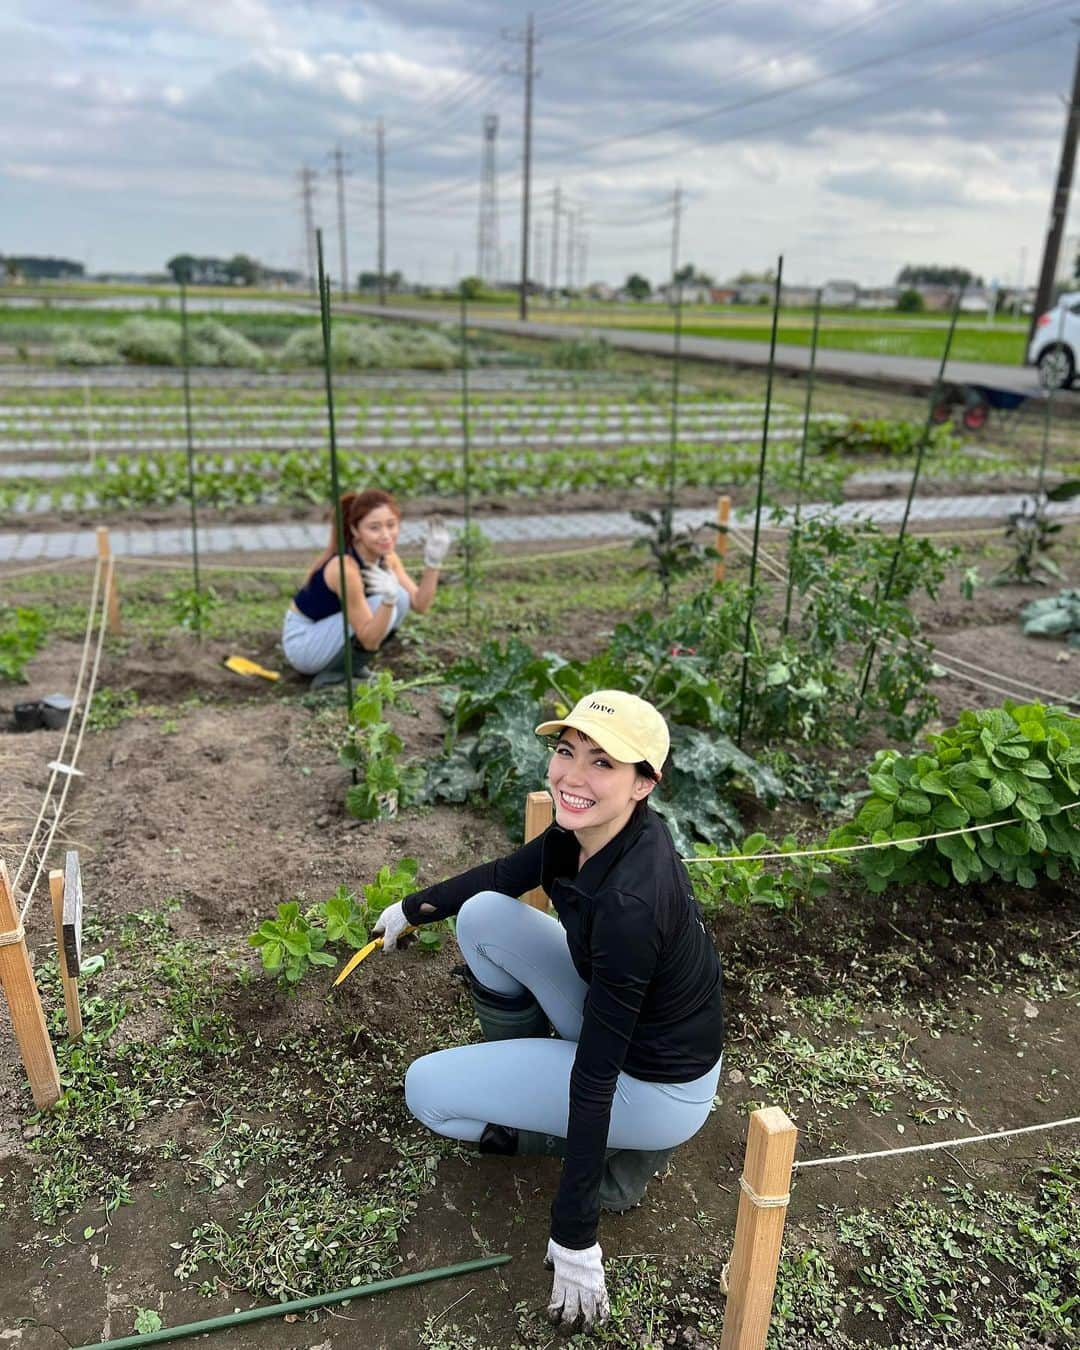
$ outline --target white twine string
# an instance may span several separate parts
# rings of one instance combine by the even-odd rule
[[[763,1209],[784,1208],[790,1203],[790,1192],[780,1196],[760,1196],[742,1174],[739,1179],[739,1184],[742,1191],[751,1201],[755,1206]]]
[[[984,830],[991,830],[1023,822],[1023,816],[997,821],[997,820],[932,834],[903,839],[819,849],[783,851],[753,854],[735,854],[681,858],[683,864],[710,863],[824,856],[917,844],[942,838],[963,835]],[[1080,806],[1080,800],[1061,807],[1062,814]]]
[[[944,1149],[1047,1130],[1080,1125],[1080,1116],[1056,1121],[998,1131],[991,1133],[884,1150],[793,1162],[793,1170],[850,1163],[885,1157]]]

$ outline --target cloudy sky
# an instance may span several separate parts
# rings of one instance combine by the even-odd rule
[[[889,282],[905,261],[961,263],[1009,285],[1025,260],[1029,282],[1038,267],[1077,47],[1079,0],[828,0],[782,6],[767,0],[536,0],[395,0],[385,3],[307,0],[0,0],[0,252],[60,254],[85,261],[92,270],[157,270],[175,252],[227,255],[243,250],[272,265],[299,267],[305,252],[299,172],[316,171],[314,207],[334,273],[338,270],[337,206],[330,154],[338,144],[346,154],[349,271],[375,267],[375,126],[385,123],[388,206],[387,267],[432,283],[475,270],[483,115],[498,115],[498,225],[503,273],[519,266],[524,32],[531,8],[538,38],[534,130],[534,249],[550,275],[554,188],[561,190],[559,279],[565,279],[567,229],[573,229],[575,265],[592,280],[620,281],[633,269],[661,281],[670,269],[673,192],[682,189],[680,257],[720,277],[771,266],[780,252],[792,282],[851,276],[865,283]]]

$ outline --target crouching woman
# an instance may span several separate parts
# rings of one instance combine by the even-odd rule
[[[546,1251],[555,1278],[549,1308],[551,1319],[590,1326],[609,1314],[598,1227],[600,1209],[623,1211],[639,1202],[652,1175],[666,1167],[675,1148],[699,1131],[710,1113],[721,1069],[723,1030],[721,966],[667,828],[648,803],[669,752],[669,733],[663,718],[649,703],[622,691],[601,691],[584,697],[564,719],[539,725],[537,733],[555,740],[547,776],[556,816],[548,830],[516,852],[410,895],[382,915],[383,951],[392,951],[404,929],[453,915],[484,1042],[422,1056],[406,1072],[405,1097],[412,1113],[437,1133],[475,1144],[482,1153],[552,1153],[564,1159]],[[515,899],[540,884],[552,900],[554,917]]]

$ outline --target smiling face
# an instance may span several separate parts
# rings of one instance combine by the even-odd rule
[[[616,761],[591,739],[576,729],[566,729],[561,734],[549,764],[548,779],[554,804],[556,822],[563,828],[574,831],[587,852],[592,853],[617,834],[628,821],[637,803],[648,795],[655,785],[654,781],[639,774],[635,765]]]
[[[366,561],[373,562],[391,554],[395,548],[400,529],[400,520],[394,511],[388,506],[383,505],[375,508],[362,518],[353,531],[353,540],[358,552]]]

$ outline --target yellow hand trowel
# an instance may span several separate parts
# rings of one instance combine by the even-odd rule
[[[271,681],[276,681],[281,677],[278,672],[265,669],[256,663],[244,657],[234,655],[228,657],[224,662],[225,667],[236,673],[247,676],[259,676]]]
[[[332,987],[336,987],[342,983],[358,964],[364,960],[373,952],[383,946],[383,937],[377,937],[353,954],[345,966],[336,978]],[[407,926],[399,936],[404,936],[415,931],[414,926]]]

